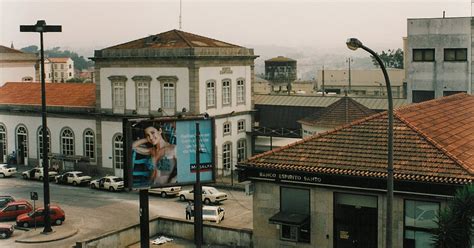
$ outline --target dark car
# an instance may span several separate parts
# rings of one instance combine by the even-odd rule
[[[7,204],[4,208],[0,209],[0,221],[9,220],[15,220],[18,216],[22,214],[27,213],[33,210],[33,208],[30,203],[25,200],[20,200],[18,201],[14,201]]]
[[[39,225],[43,225],[44,223],[44,208],[38,208],[36,211],[19,215],[16,220],[17,227],[18,226],[19,226],[27,228],[33,226],[34,226],[36,219],[36,224]],[[64,222],[65,218],[65,213],[60,207],[56,205],[52,205],[51,207],[50,205],[50,217],[51,223],[58,225],[60,225]]]
[[[11,237],[14,231],[14,226],[10,224],[0,224],[0,239],[5,239]]]
[[[3,195],[5,196],[0,196],[0,209],[5,207],[9,202],[12,202],[16,200],[11,196],[9,196]]]

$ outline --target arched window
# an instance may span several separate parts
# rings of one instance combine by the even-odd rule
[[[6,163],[7,161],[7,137],[6,128],[4,124],[0,123],[0,163]]]
[[[28,154],[28,131],[26,127],[22,124],[20,124],[17,128],[16,133],[17,137],[16,138],[17,144],[16,142],[17,158],[17,163],[20,164],[27,164]]]
[[[123,156],[124,151],[123,148],[123,137],[121,134],[117,134],[114,136],[113,143],[113,159],[114,167],[117,169],[123,169],[123,163],[124,165]]]
[[[84,133],[84,156],[88,157],[92,160],[96,159],[95,158],[95,137],[94,133],[91,129],[87,129]]]
[[[222,154],[223,168],[225,169],[229,169],[231,168],[232,144],[231,142],[228,142],[223,144]]]
[[[41,160],[43,157],[43,128],[40,126],[38,130],[38,152],[39,154],[38,156]],[[52,152],[51,151],[51,138],[49,129],[47,129],[47,133],[46,138],[47,136],[47,141],[48,153]]]
[[[69,128],[64,128],[61,133],[61,154],[66,155],[74,155],[74,135],[73,131]]]

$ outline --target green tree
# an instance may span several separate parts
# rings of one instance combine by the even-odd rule
[[[432,231],[434,235],[435,247],[440,248],[471,248],[471,237],[473,233],[474,203],[474,185],[471,184],[457,190],[453,200],[449,203],[447,208],[441,210],[437,217],[436,223],[438,224],[438,228],[433,229]]]
[[[45,55],[45,57],[67,57],[71,58],[74,62],[74,67],[79,70],[87,69],[88,68],[94,65],[93,61],[87,60],[82,56],[81,56],[74,52],[67,50],[62,51],[59,47],[55,47],[51,49],[49,49],[44,51]],[[22,51],[29,52],[38,52],[38,47],[33,45],[21,49]]]
[[[377,54],[387,68],[394,68],[403,69],[403,61],[404,56],[403,51],[399,48],[396,50],[392,50],[390,49],[386,51],[382,51],[382,53],[377,53]],[[378,68],[379,66],[375,58],[372,55],[370,56],[374,65]]]
[[[29,53],[37,53],[38,51],[38,46],[34,45],[30,45],[32,46],[25,47],[20,49],[21,51]]]

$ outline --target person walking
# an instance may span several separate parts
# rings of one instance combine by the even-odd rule
[[[187,206],[186,207],[186,220],[191,220],[192,212],[192,205],[190,201],[189,201]]]

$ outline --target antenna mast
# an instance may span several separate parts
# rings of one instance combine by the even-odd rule
[[[179,30],[183,29],[182,28],[182,0],[180,0],[180,7],[179,22]]]

